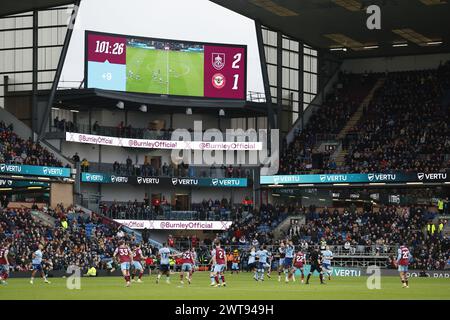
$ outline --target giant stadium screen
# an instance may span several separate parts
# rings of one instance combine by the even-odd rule
[[[246,69],[247,49],[245,45],[216,44],[151,38],[86,31],[85,36],[85,78],[86,88],[94,88],[126,92],[193,97],[246,100]]]

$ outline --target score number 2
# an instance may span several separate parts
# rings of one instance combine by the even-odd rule
[[[242,58],[242,54],[241,53],[237,53],[233,58],[234,60],[232,64],[232,69],[238,69],[241,67],[237,64],[241,61]],[[237,90],[238,88],[239,74],[236,74],[232,77],[234,77],[234,84],[232,88],[232,90]]]

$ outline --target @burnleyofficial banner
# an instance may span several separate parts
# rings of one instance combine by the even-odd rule
[[[129,184],[144,185],[171,186],[215,187],[218,188],[241,187],[248,187],[248,178],[189,178],[153,177],[131,176],[123,176],[100,173],[81,173],[81,182],[93,183],[116,184]]]
[[[26,165],[6,164],[0,164],[0,173],[12,174],[17,175],[34,175],[38,176],[59,177],[70,177],[71,172],[70,168],[59,167],[39,166]]]
[[[450,175],[448,172],[426,173],[419,172],[415,173],[407,172],[409,173],[378,173],[356,174],[315,174],[293,175],[285,175],[263,176],[260,177],[260,184],[264,185],[305,184],[328,184],[351,183],[406,183],[410,182],[414,183],[427,182],[425,183],[436,182],[448,182]]]
[[[231,225],[233,221],[193,221],[185,220],[187,221],[167,220],[125,220],[115,219],[115,221],[129,228],[134,229],[172,230],[227,230]]]
[[[156,140],[125,138],[76,133],[70,132],[66,132],[66,141],[88,144],[93,144],[109,146],[116,146],[132,148],[164,149],[175,150],[208,150],[212,151],[216,150],[233,151],[255,151],[262,150],[262,142],[240,142],[188,141]]]

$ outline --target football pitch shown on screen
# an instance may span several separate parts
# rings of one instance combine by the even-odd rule
[[[188,96],[203,96],[204,69],[204,57],[202,52],[191,52],[143,48],[127,46],[126,55],[127,66],[126,75],[126,92],[135,92],[173,95]]]
[[[172,275],[170,284],[166,284],[164,275],[159,284],[155,283],[156,276],[146,274],[143,278],[144,283],[132,283],[130,287],[125,287],[125,280],[120,277],[113,277],[81,278],[81,289],[68,290],[66,284],[68,279],[62,278],[49,278],[52,284],[45,284],[42,279],[35,278],[33,286],[29,283],[29,279],[8,279],[8,285],[0,285],[0,300],[15,299],[62,299],[66,300],[77,299],[143,299],[188,300],[196,299],[209,300],[241,300],[245,299],[256,300],[270,299],[275,300],[284,300],[291,299],[298,300],[317,299],[321,300],[334,299],[342,300],[353,299],[373,300],[382,299],[399,299],[403,300],[418,299],[450,299],[450,279],[444,278],[410,278],[409,288],[402,288],[398,277],[381,277],[381,289],[369,290],[366,285],[367,277],[335,277],[324,285],[320,285],[318,277],[312,277],[309,285],[301,284],[300,279],[293,283],[278,282],[276,274],[262,282],[256,282],[250,273],[226,274],[226,287],[210,287],[209,272],[196,272],[193,276],[192,284],[180,285],[178,272]]]

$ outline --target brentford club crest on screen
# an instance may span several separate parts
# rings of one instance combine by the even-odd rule
[[[224,75],[220,73],[217,73],[213,75],[212,79],[212,83],[214,87],[218,89],[222,89],[225,85],[225,79]]]
[[[225,54],[223,53],[212,53],[212,64],[215,69],[219,71],[225,66]]]

